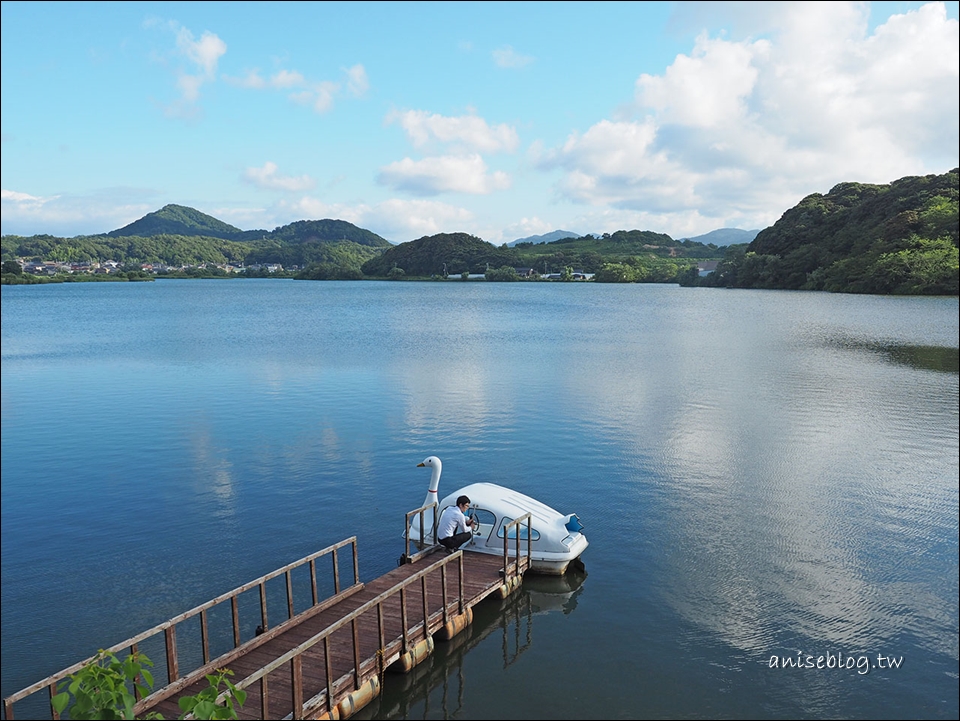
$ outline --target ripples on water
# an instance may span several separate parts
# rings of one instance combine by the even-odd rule
[[[958,698],[958,439],[957,300],[579,284],[335,283],[166,281],[146,284],[3,287],[3,695],[271,569],[353,534],[359,536],[362,577],[389,571],[399,553],[403,513],[421,503],[428,478],[414,465],[431,453],[444,459],[444,489],[484,479],[515,487],[583,520],[591,543],[575,590],[527,583],[518,598],[480,616],[465,652],[439,652],[423,682],[386,697],[379,717],[956,717]],[[872,672],[769,669],[769,658],[798,652],[902,655],[903,669]]]

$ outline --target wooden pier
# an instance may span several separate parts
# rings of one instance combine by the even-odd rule
[[[360,583],[356,537],[347,539],[276,570],[107,649],[116,654],[139,652],[148,640],[163,641],[166,682],[136,704],[133,713],[139,718],[152,711],[174,719],[181,714],[179,698],[196,694],[209,685],[205,675],[226,667],[234,673],[230,681],[249,694],[238,716],[243,719],[347,718],[379,695],[385,672],[408,672],[433,651],[435,640],[448,641],[471,624],[474,606],[495,593],[500,599],[517,590],[530,563],[529,542],[521,543],[519,533],[505,534],[503,556],[458,551],[453,554],[435,543],[411,552],[411,519],[423,526],[424,512],[435,508],[428,505],[407,514],[405,549],[397,568],[370,582]],[[51,699],[63,681],[93,660],[87,658],[4,699],[5,719],[14,719],[14,704],[46,690]],[[213,609],[229,602],[233,649],[211,659],[211,620]],[[240,598],[253,590],[259,593],[260,623],[253,638],[241,641]],[[269,626],[267,583],[275,578],[286,581],[286,619],[275,626]],[[294,613],[293,572],[309,571],[312,603],[302,612]],[[332,595],[322,599],[318,595],[317,563],[326,556],[332,560]],[[186,652],[176,633],[189,624],[200,626],[191,636],[199,647]],[[352,584],[341,583],[341,566],[347,553],[352,563]],[[182,672],[181,661],[189,656],[198,660],[188,672]],[[509,525],[530,524],[529,513]],[[50,718],[60,718],[48,704]]]

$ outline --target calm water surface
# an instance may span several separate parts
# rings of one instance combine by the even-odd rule
[[[440,492],[483,479],[509,485],[582,518],[590,543],[584,575],[529,580],[512,600],[482,605],[472,628],[408,677],[388,680],[383,698],[365,711],[368,718],[957,718],[958,700],[958,299],[896,298],[635,285],[329,282],[176,280],[139,284],[71,284],[2,289],[2,696],[233,587],[351,535],[358,535],[362,581],[390,570],[402,549],[403,514],[421,504],[429,476],[415,464],[435,453],[445,462]],[[868,658],[861,668],[770,668],[771,657],[798,657]],[[901,665],[878,669],[878,654]]]

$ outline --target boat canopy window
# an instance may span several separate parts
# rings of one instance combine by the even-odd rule
[[[480,535],[490,537],[490,532],[497,523],[497,518],[492,512],[482,508],[469,508],[467,511],[467,518],[475,517],[480,523]]]
[[[498,531],[498,538],[504,538],[504,527],[514,519],[504,517],[503,521]],[[520,540],[527,540],[527,526],[526,523],[519,525],[520,533]],[[540,534],[535,528],[531,528],[532,534],[531,540],[536,541],[540,539]],[[510,530],[508,537],[510,539],[515,539],[517,536],[517,527],[515,527]]]
[[[481,525],[481,531],[483,528],[490,529],[496,522],[496,518],[495,514],[488,510],[477,508],[469,508],[466,514],[467,518],[476,517]]]

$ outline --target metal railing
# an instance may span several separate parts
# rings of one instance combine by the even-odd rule
[[[210,654],[208,610],[230,600],[234,649],[241,647],[239,611],[239,597],[245,592],[255,588],[259,590],[261,623],[256,640],[262,643],[278,634],[294,616],[293,593],[291,571],[309,563],[312,603],[304,612],[321,610],[364,587],[359,581],[357,538],[353,536],[284,566],[104,650],[115,653],[129,649],[131,654],[137,654],[143,642],[163,632],[167,678],[167,684],[161,690],[169,695],[187,684],[191,679],[200,678],[225,661],[227,657],[221,656],[212,663]],[[199,615],[202,665],[181,679],[180,671],[180,653],[176,633],[178,625]],[[64,669],[5,698],[3,702],[6,720],[14,719],[14,704],[47,687],[51,701],[56,692],[58,684],[98,658],[99,654]],[[266,582],[285,574],[287,609],[287,620],[271,631],[268,626]],[[334,594],[320,603],[318,596],[316,559],[329,554],[332,558]],[[341,589],[338,550],[348,545],[352,547],[353,584],[345,589]],[[59,720],[59,714],[50,706],[51,717]]]
[[[525,571],[529,569],[531,564],[532,520],[531,513],[528,512],[503,526],[503,575],[505,581],[513,577],[521,576]],[[522,557],[520,550],[521,537],[520,528],[526,522],[526,553]],[[512,560],[509,552],[510,529],[516,529],[514,535],[515,545],[515,552]]]

